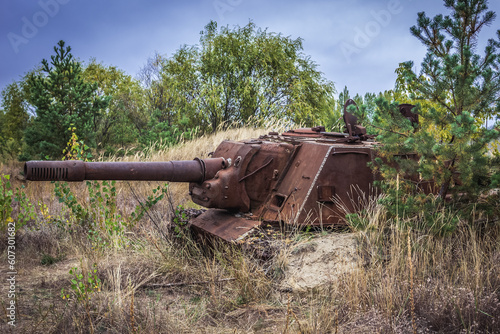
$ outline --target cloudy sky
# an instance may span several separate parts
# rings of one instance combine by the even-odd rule
[[[400,62],[410,60],[420,65],[426,50],[409,32],[409,28],[416,23],[417,13],[424,10],[428,16],[448,12],[440,0],[354,0],[350,1],[332,0],[328,1],[270,0],[197,0],[190,1],[156,0],[135,1],[123,0],[45,0],[35,1],[2,0],[0,4],[0,89],[35,67],[45,58],[49,59],[57,42],[62,39],[72,47],[73,55],[87,63],[92,57],[105,65],[116,66],[134,77],[155,52],[169,56],[184,44],[193,45],[198,43],[200,32],[210,20],[216,20],[220,26],[244,26],[251,20],[259,27],[293,38],[302,37],[305,54],[318,64],[326,79],[334,82],[338,92],[346,85],[352,93],[378,92],[393,88],[395,79],[394,71]],[[484,29],[481,35],[482,41],[495,36],[495,30],[500,27],[500,18],[493,25]],[[490,1],[489,8],[500,14],[500,1]]]

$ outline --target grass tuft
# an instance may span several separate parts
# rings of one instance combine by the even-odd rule
[[[198,209],[187,197],[187,185],[169,184],[166,188],[167,196],[147,207],[148,212],[139,219],[130,218],[139,201],[145,203],[157,187],[164,189],[164,184],[149,182],[116,182],[116,206],[112,215],[100,215],[102,226],[86,220],[84,225],[54,194],[54,184],[29,182],[23,191],[34,208],[36,216],[17,231],[16,246],[17,294],[17,331],[29,333],[272,333],[393,333],[426,332],[452,333],[463,332],[498,333],[500,314],[500,223],[489,217],[477,215],[466,221],[451,210],[443,210],[427,216],[433,219],[420,224],[411,218],[392,219],[380,202],[384,195],[364,194],[355,188],[351,190],[352,203],[336,203],[346,215],[346,221],[359,240],[358,253],[362,260],[357,269],[345,272],[329,283],[302,291],[284,290],[281,283],[289,274],[290,260],[315,251],[323,233],[300,230],[298,226],[280,230],[266,227],[252,235],[244,245],[234,245],[203,242],[174,222],[181,209]],[[157,161],[205,158],[222,140],[252,138],[272,130],[281,131],[286,125],[275,123],[266,130],[252,127],[243,127],[222,131],[158,151],[148,150],[131,156],[111,157],[113,161]],[[82,207],[89,208],[89,188],[84,184],[69,184],[71,192]],[[20,187],[23,182],[15,176],[20,166],[2,165],[1,173],[11,173],[12,187]],[[109,234],[106,225],[108,217],[122,228],[121,233]],[[454,224],[451,233],[433,233],[432,228]],[[84,226],[101,226],[90,237]],[[8,301],[5,283],[0,292],[4,305]],[[352,216],[353,206],[359,199],[364,205]],[[4,319],[0,324],[0,332],[9,332],[9,326]],[[79,290],[72,280],[81,281],[86,290]],[[3,245],[2,252],[5,260],[7,249]],[[110,209],[103,203],[99,210]],[[0,266],[2,270],[7,269],[5,261]],[[3,234],[1,244],[7,245]]]

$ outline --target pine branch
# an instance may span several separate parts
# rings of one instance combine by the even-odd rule
[[[369,125],[375,128],[388,132],[396,134],[403,136],[407,138],[408,136],[408,135],[395,131],[383,128],[372,124],[368,122],[365,122]]]

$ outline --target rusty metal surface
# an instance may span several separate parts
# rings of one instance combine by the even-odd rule
[[[321,171],[328,154],[332,146],[322,144],[310,143],[303,143],[300,147],[298,152],[295,156],[284,178],[276,188],[272,191],[271,196],[266,206],[266,209],[262,216],[264,220],[276,221],[293,222],[300,216],[305,204],[308,200],[317,177]]]
[[[261,218],[270,221],[282,221],[288,224],[329,225],[341,223],[341,215],[333,200],[334,195],[344,201],[349,209],[354,209],[349,197],[353,186],[367,193],[375,177],[367,165],[373,158],[372,147],[367,145],[356,146],[352,145],[332,145],[304,142],[291,162],[291,166],[283,180],[272,192]],[[358,200],[354,198],[354,204]]]
[[[209,179],[201,184],[190,184],[190,193],[194,202],[200,205],[210,208],[222,208],[234,211],[246,212],[251,211],[257,213],[270,190],[276,183],[281,175],[285,166],[294,150],[294,145],[286,143],[278,143],[255,140],[240,142],[226,141],[221,144],[212,156],[224,156],[226,160],[231,160],[232,164],[227,168],[218,172],[213,179]]]
[[[372,186],[375,176],[368,165],[375,157],[372,147],[359,147],[355,149],[350,147],[335,147],[334,145],[325,164],[323,171],[319,176],[317,181],[317,185],[335,187],[335,192],[336,200],[341,202],[351,212],[355,212],[355,208],[359,205],[361,194],[369,195],[372,190]],[[335,225],[343,223],[343,215],[330,196],[330,201],[317,198],[311,199],[322,205],[308,203],[310,211],[317,212],[318,220],[313,223],[315,225]]]
[[[306,136],[312,138],[317,137],[321,137],[324,132],[326,131],[324,126],[320,126],[319,127],[307,128],[301,128],[289,130],[283,133],[282,136]]]
[[[82,161],[78,161],[29,161],[24,164],[24,174],[27,180],[36,181],[50,181],[54,180],[69,181],[83,181],[85,178],[85,163]]]
[[[411,111],[415,106],[411,104],[400,104],[399,106],[399,110],[402,115],[410,121],[415,128],[418,126],[419,122],[419,115]]]
[[[243,177],[248,165],[252,158],[260,149],[260,145],[252,143],[225,141],[219,147],[213,154],[214,158],[223,152],[227,160],[232,162],[228,168],[218,171],[213,178],[207,180],[201,184],[190,183],[189,189],[193,202],[208,208],[222,208],[234,211],[239,211],[246,212],[250,210],[250,200],[245,190],[245,183]]]
[[[359,110],[356,104],[352,99],[348,99],[345,104],[344,107],[344,112],[343,117],[345,124],[346,131],[349,135],[351,137],[366,134],[366,128],[362,127],[357,124],[357,117],[349,112],[348,113],[347,109],[350,105],[354,105],[358,111],[359,113]]]
[[[202,234],[208,234],[222,239],[226,241],[234,241],[241,237],[253,229],[261,224],[261,222],[234,215],[225,210],[213,209],[205,212],[197,217],[192,219],[190,223],[195,232]]]
[[[222,157],[202,160],[198,159],[187,161],[145,162],[85,162],[76,160],[64,161],[29,161],[25,163],[24,172],[27,180],[38,181],[71,181],[94,180],[128,180],[151,181],[194,182],[202,182],[207,178],[213,178],[219,169],[223,169],[227,163]]]

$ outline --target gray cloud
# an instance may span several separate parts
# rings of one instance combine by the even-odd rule
[[[75,56],[84,61],[94,57],[105,64],[116,66],[134,76],[155,51],[164,54],[171,54],[183,44],[198,44],[199,33],[211,19],[218,21],[219,25],[244,26],[251,20],[259,27],[294,38],[302,37],[304,41],[304,53],[317,63],[327,79],[335,82],[339,91],[346,85],[353,93],[378,92],[393,88],[395,78],[394,71],[400,61],[412,60],[419,65],[426,50],[409,34],[409,27],[415,24],[418,12],[424,10],[429,16],[446,12],[441,1],[432,0],[340,1],[257,0],[253,1],[246,0],[146,1],[141,2],[112,0],[102,1],[42,0],[38,2],[23,2],[5,1],[1,3],[0,42],[0,89],[40,63],[41,59],[50,57],[53,52],[53,47],[61,38],[71,45]],[[7,36],[10,32],[24,38],[22,30],[26,20],[33,22],[34,16],[49,4],[58,3],[57,14],[47,16],[47,22],[43,22],[43,15],[39,14],[37,32],[17,45],[17,54]],[[494,36],[495,27],[488,27],[483,34],[485,38]],[[500,2],[490,2],[490,9],[500,13]],[[370,34],[368,41],[363,42],[361,37],[356,38],[360,31]],[[356,49],[349,54],[341,45],[350,45]],[[383,11],[389,11],[395,8],[389,18],[383,16]]]

